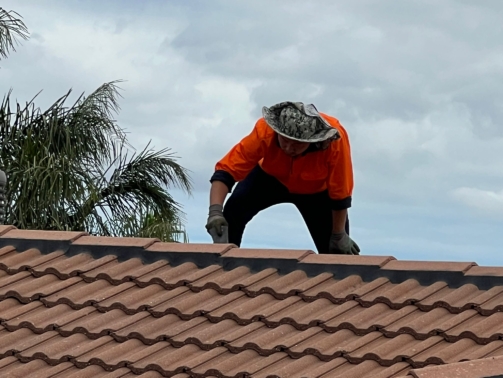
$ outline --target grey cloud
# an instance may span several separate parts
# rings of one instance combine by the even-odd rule
[[[1,82],[13,87],[17,98],[26,100],[44,88],[38,104],[48,104],[73,87],[76,95],[93,90],[105,80],[126,79],[118,122],[129,130],[132,143],[140,150],[151,138],[156,149],[171,147],[183,165],[191,170],[196,189],[193,198],[174,191],[187,213],[190,240],[210,242],[203,225],[207,214],[209,181],[215,162],[252,129],[262,106],[289,99],[314,103],[321,110],[339,118],[350,134],[356,179],[353,207],[350,211],[353,234],[367,254],[391,254],[399,258],[473,260],[473,251],[480,251],[477,262],[500,262],[501,221],[472,211],[478,203],[480,193],[500,193],[503,186],[501,119],[502,45],[502,1],[366,1],[296,1],[282,2],[258,1],[106,1],[53,1],[50,7],[30,0],[20,3],[7,0],[7,7],[21,11],[35,36],[4,62],[0,75]],[[314,248],[299,215],[287,207],[276,207],[254,219],[247,229],[245,246],[284,248]],[[82,25],[92,25],[95,34],[82,39]],[[55,25],[64,25],[67,36],[50,34]],[[452,196],[454,190],[465,187],[471,190],[462,192],[464,203]],[[55,39],[69,37],[54,50]],[[100,40],[106,41],[98,52],[92,49]]]
[[[190,60],[212,64],[221,63],[220,67],[224,69],[230,66],[227,60],[230,56],[248,58],[254,57],[260,60],[260,53],[266,51],[273,51],[291,43],[295,41],[295,35],[287,23],[281,22],[273,15],[278,12],[276,7],[254,6],[260,2],[253,3],[240,1],[232,2],[214,1],[211,7],[202,8],[189,6],[184,10],[191,15],[187,26],[172,42],[172,46],[183,51]]]
[[[130,20],[123,18],[119,18],[115,23],[115,28],[114,32],[116,33],[120,33],[126,29],[127,27],[131,25],[131,20]]]
[[[455,101],[464,105],[470,110],[471,121],[474,127],[474,131],[477,136],[484,139],[490,139],[496,137],[503,138],[503,95],[501,85],[503,82],[503,71],[500,75],[496,75],[492,77],[485,77],[478,80],[479,85],[474,88],[468,88],[452,97]]]
[[[185,30],[173,40],[170,46],[181,51],[188,60],[198,64],[204,64],[205,70],[226,77],[232,76],[238,79],[256,79],[267,83],[257,88],[254,98],[265,103],[270,96],[264,94],[268,87],[288,83],[298,86],[315,83],[324,87],[323,97],[331,94],[355,109],[350,112],[368,120],[396,117],[406,120],[417,120],[444,104],[438,104],[438,97],[449,97],[466,105],[477,118],[481,112],[491,119],[500,119],[500,109],[486,104],[482,109],[474,99],[456,95],[460,88],[471,88],[474,97],[487,89],[474,72],[457,72],[460,66],[479,64],[489,59],[492,51],[502,51],[499,41],[503,25],[498,20],[503,11],[501,3],[492,3],[492,8],[453,1],[440,5],[436,2],[413,1],[407,2],[385,1],[341,2],[312,6],[311,10],[317,10],[318,20],[311,14],[288,12],[288,6],[269,7],[259,6],[244,8],[242,2],[226,8],[224,14],[222,7],[204,14],[196,13]],[[343,24],[338,28],[315,28],[320,23],[326,23],[332,20]],[[281,57],[278,52],[290,48],[297,53],[289,60]],[[494,80],[502,77],[500,69]]]

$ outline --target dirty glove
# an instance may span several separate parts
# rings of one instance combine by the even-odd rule
[[[218,204],[214,204],[209,207],[209,214],[206,226],[207,231],[212,237],[214,243],[227,243],[227,240],[223,240],[228,237],[227,236],[226,230],[228,226],[227,222],[223,215],[223,206]]]
[[[329,249],[329,254],[340,254],[355,255],[359,255],[360,249],[358,245],[351,239],[347,233],[343,231],[339,233],[332,233],[330,240]]]

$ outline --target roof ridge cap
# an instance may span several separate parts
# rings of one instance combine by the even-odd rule
[[[358,255],[338,255],[318,254],[309,249],[286,249],[240,248],[233,244],[163,242],[156,238],[100,236],[90,235],[86,232],[66,231],[21,230],[11,225],[0,225],[0,246],[14,246],[18,252],[34,248],[45,254],[60,250],[68,256],[89,252],[94,258],[100,258],[106,255],[114,255],[121,261],[137,257],[147,264],[164,259],[174,266],[193,261],[198,267],[206,267],[210,265],[220,265],[227,271],[239,266],[245,266],[254,272],[274,267],[280,274],[288,274],[295,270],[302,270],[309,276],[315,276],[322,273],[331,273],[337,279],[342,279],[352,275],[360,275],[365,282],[381,277],[387,278],[391,283],[398,283],[413,279],[417,280],[421,285],[429,285],[437,281],[446,282],[449,287],[459,287],[466,284],[473,284],[482,289],[503,285],[503,267],[484,269],[474,262],[444,261],[427,261],[399,260],[392,256]]]

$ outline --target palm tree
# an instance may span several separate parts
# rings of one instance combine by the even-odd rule
[[[0,168],[7,173],[8,178],[5,193],[5,222],[22,229],[61,230],[83,230],[95,235],[157,237],[165,241],[188,241],[187,236],[183,227],[184,217],[180,204],[173,199],[168,190],[174,186],[189,194],[193,186],[187,170],[178,164],[172,151],[166,148],[156,152],[148,146],[137,154],[127,141],[126,134],[117,124],[112,116],[119,111],[117,81],[104,84],[87,97],[81,95],[72,106],[66,106],[71,90],[44,111],[34,105],[34,99],[23,105],[11,100],[11,90],[7,93],[0,104]],[[9,50],[15,50],[16,38],[27,38],[28,30],[15,12],[8,12],[0,8],[0,56],[7,57]]]
[[[66,230],[84,230],[97,235],[124,236],[155,236],[167,241],[187,240],[182,226],[184,219],[180,204],[175,201],[168,191],[170,187],[178,187],[190,195],[192,186],[188,171],[179,164],[170,149],[163,149],[157,152],[147,146],[137,154],[127,142],[126,133],[114,122],[113,115],[119,110],[117,81],[104,84],[86,98],[82,94],[71,107],[65,106],[71,90],[44,111],[34,105],[33,100],[22,106],[17,102],[11,107],[11,91],[6,95],[0,105],[0,166],[8,175],[6,198],[6,223],[23,229]]]

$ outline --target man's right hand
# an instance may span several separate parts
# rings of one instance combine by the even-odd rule
[[[360,249],[358,245],[349,237],[345,231],[338,233],[332,233],[330,240],[329,249],[329,254],[339,254],[356,255],[360,255]]]
[[[226,220],[223,215],[223,206],[218,204],[214,204],[209,207],[209,214],[206,226],[207,231],[212,237],[214,243],[222,242],[221,238],[224,232],[224,227],[228,227],[228,224]]]

